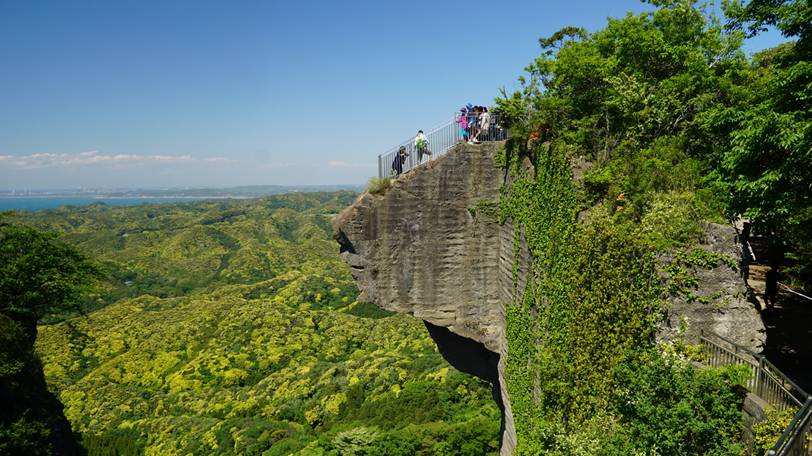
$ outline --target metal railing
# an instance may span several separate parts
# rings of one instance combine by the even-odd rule
[[[812,397],[784,374],[764,357],[741,346],[719,335],[702,332],[700,340],[706,356],[705,361],[709,366],[718,367],[729,365],[745,365],[750,368],[751,374],[746,384],[747,389],[770,405],[779,410],[798,409],[792,421],[773,448],[767,452],[767,456],[808,456],[810,448],[810,421],[812,421]]]
[[[489,112],[489,120],[485,129],[479,120],[474,121],[467,129],[462,130],[458,122],[459,117],[455,116],[432,129],[424,131],[428,144],[424,149],[418,149],[415,144],[415,136],[400,143],[388,151],[378,156],[378,174],[380,178],[395,176],[406,172],[424,163],[442,156],[457,144],[469,140],[475,140],[479,142],[500,141],[508,138],[508,131],[499,122],[498,116]],[[406,154],[403,158],[399,157],[399,149],[404,146]],[[399,167],[396,159],[401,162]]]

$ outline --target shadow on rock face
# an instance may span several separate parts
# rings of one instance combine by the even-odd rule
[[[351,242],[343,231],[337,230],[333,237],[333,238],[340,246],[340,253],[348,252],[353,254],[356,253],[354,247]]]
[[[499,355],[489,350],[480,342],[455,334],[445,327],[434,325],[428,322],[423,321],[430,335],[435,342],[441,355],[455,368],[460,371],[477,377],[491,383],[492,387],[492,396],[501,413],[500,440],[499,444],[501,448],[505,427],[505,408],[501,396],[498,372]]]

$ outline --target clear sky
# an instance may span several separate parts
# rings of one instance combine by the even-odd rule
[[[279,1],[49,1],[0,0],[0,189],[14,188],[223,186],[265,184],[360,184],[376,172],[376,155],[408,137],[449,117],[463,103],[490,104],[501,86],[511,89],[524,68],[539,52],[537,39],[570,24],[593,30],[603,27],[607,17],[653,9],[635,0],[464,1],[353,1],[349,2]],[[748,50],[765,49],[784,40],[774,32],[748,42]]]

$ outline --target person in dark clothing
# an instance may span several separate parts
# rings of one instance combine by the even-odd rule
[[[398,152],[395,156],[392,164],[392,168],[395,172],[397,177],[403,173],[403,166],[406,161],[406,157],[410,155],[406,151],[406,146],[401,146]]]
[[[770,309],[774,308],[777,299],[779,282],[778,283],[779,275],[778,271],[776,267],[771,267],[766,274],[766,283],[764,297],[767,308]]]

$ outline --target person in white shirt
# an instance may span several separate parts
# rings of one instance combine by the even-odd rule
[[[479,129],[478,135],[484,132],[485,140],[490,140],[490,134],[489,132],[490,128],[490,114],[488,111],[487,107],[482,107],[480,116],[479,121],[480,131]]]
[[[422,163],[424,155],[432,155],[431,151],[428,150],[429,143],[427,138],[424,134],[422,130],[419,130],[414,140],[414,148],[417,152],[418,156],[418,164]]]

